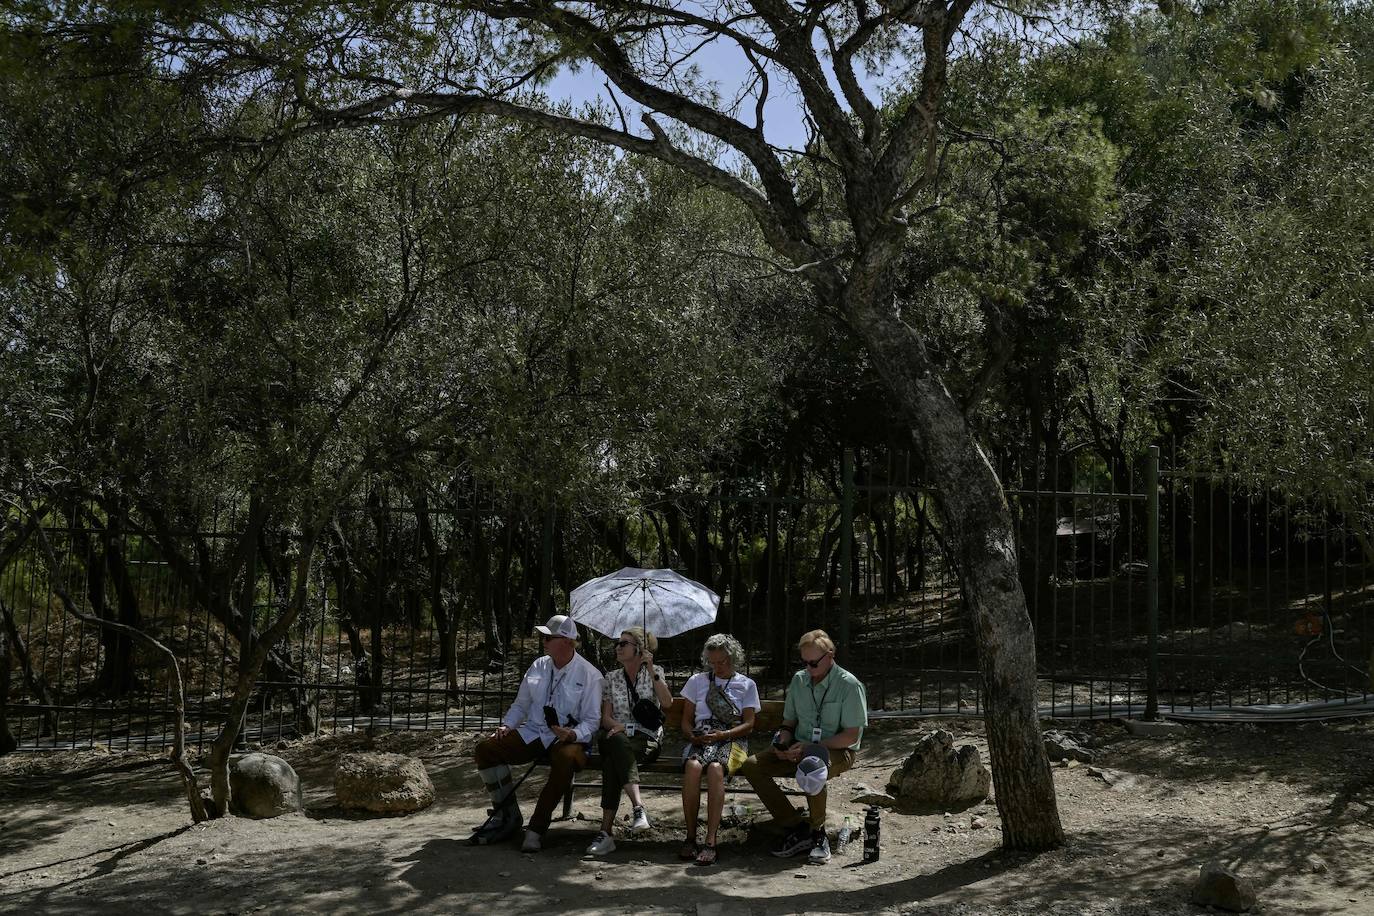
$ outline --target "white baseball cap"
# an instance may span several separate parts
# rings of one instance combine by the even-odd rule
[[[799,788],[808,795],[814,796],[824,791],[828,777],[829,748],[819,744],[809,744],[804,749],[798,764],[795,778]]]
[[[555,615],[548,620],[546,625],[535,626],[535,631],[547,636],[564,637],[577,640],[578,635],[575,622],[568,615]]]

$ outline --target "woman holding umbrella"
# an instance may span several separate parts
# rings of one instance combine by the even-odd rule
[[[735,670],[746,659],[741,644],[730,634],[714,634],[706,640],[702,654],[703,665],[707,670],[691,676],[681,691],[684,702],[682,729],[691,741],[684,753],[683,801],[686,824],[686,839],[679,855],[703,866],[715,865],[717,833],[723,810],[726,780],[748,756],[745,740],[752,730],[756,714],[762,709],[755,681]],[[696,840],[702,773],[707,778],[707,823],[704,843],[698,847]]]
[[[599,745],[602,759],[602,822],[600,831],[586,851],[592,855],[605,855],[615,850],[612,830],[622,788],[633,806],[632,833],[650,828],[640,795],[638,765],[658,758],[665,714],[672,704],[672,696],[665,683],[663,670],[653,664],[653,654],[659,645],[656,637],[641,627],[632,627],[623,631],[616,643],[615,655],[620,667],[607,673],[604,681]]]

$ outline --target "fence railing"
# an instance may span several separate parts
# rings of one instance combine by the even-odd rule
[[[467,728],[500,714],[539,644],[527,635],[579,582],[623,565],[669,565],[714,587],[723,597],[717,629],[735,633],[750,651],[748,670],[767,695],[778,696],[796,664],[794,641],[805,630],[826,627],[840,644],[840,661],[866,681],[871,708],[894,713],[975,713],[982,706],[978,665],[957,570],[949,556],[929,491],[901,461],[850,456],[779,485],[648,503],[618,517],[542,510],[517,512],[477,499],[459,506],[392,504],[380,496],[344,512],[312,568],[307,609],[268,661],[245,724],[246,741],[265,741],[319,727]],[[1374,568],[1337,517],[1230,487],[1223,478],[1160,468],[1156,451],[1142,460],[1139,486],[1008,486],[1037,653],[1041,704],[1062,716],[1106,716],[1320,700],[1363,701],[1370,697],[1368,665],[1374,629]],[[134,622],[173,648],[183,665],[192,741],[203,743],[219,731],[244,642],[256,638],[280,611],[292,586],[289,533],[266,537],[251,567],[252,621],[205,608],[170,562],[162,543],[131,518],[112,519],[87,507],[71,507],[52,517],[46,531],[60,558],[59,574],[75,599],[97,614]],[[158,746],[170,732],[169,684],[157,658],[63,614],[38,551],[28,549],[0,574],[0,596],[12,625],[7,715],[10,729],[25,748],[92,744]],[[181,557],[210,564],[228,548],[239,519],[225,511],[207,516],[204,532],[178,536]],[[676,684],[696,669],[704,631],[664,641],[658,655]],[[609,641],[588,633],[582,651],[603,665],[612,664]]]

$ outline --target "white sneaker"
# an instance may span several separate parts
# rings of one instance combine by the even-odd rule
[[[614,851],[616,847],[612,837],[607,832],[599,832],[597,836],[592,843],[588,846],[586,851],[588,855],[599,856],[606,855]]]
[[[633,818],[629,828],[633,832],[645,831],[650,829],[651,825],[646,812],[643,806],[637,806],[633,808]]]
[[[523,842],[521,848],[521,852],[526,852],[531,853],[540,851],[542,847],[541,842],[541,835],[532,830],[526,830]]]

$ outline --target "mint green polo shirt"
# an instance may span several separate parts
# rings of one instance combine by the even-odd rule
[[[848,728],[860,727],[859,736],[851,747],[857,751],[861,745],[863,727],[868,723],[865,686],[852,674],[836,663],[821,681],[813,683],[806,668],[796,672],[786,691],[783,717],[785,721],[797,721],[795,738],[804,743],[810,743],[813,728],[818,720],[821,730],[821,739],[825,740]]]

